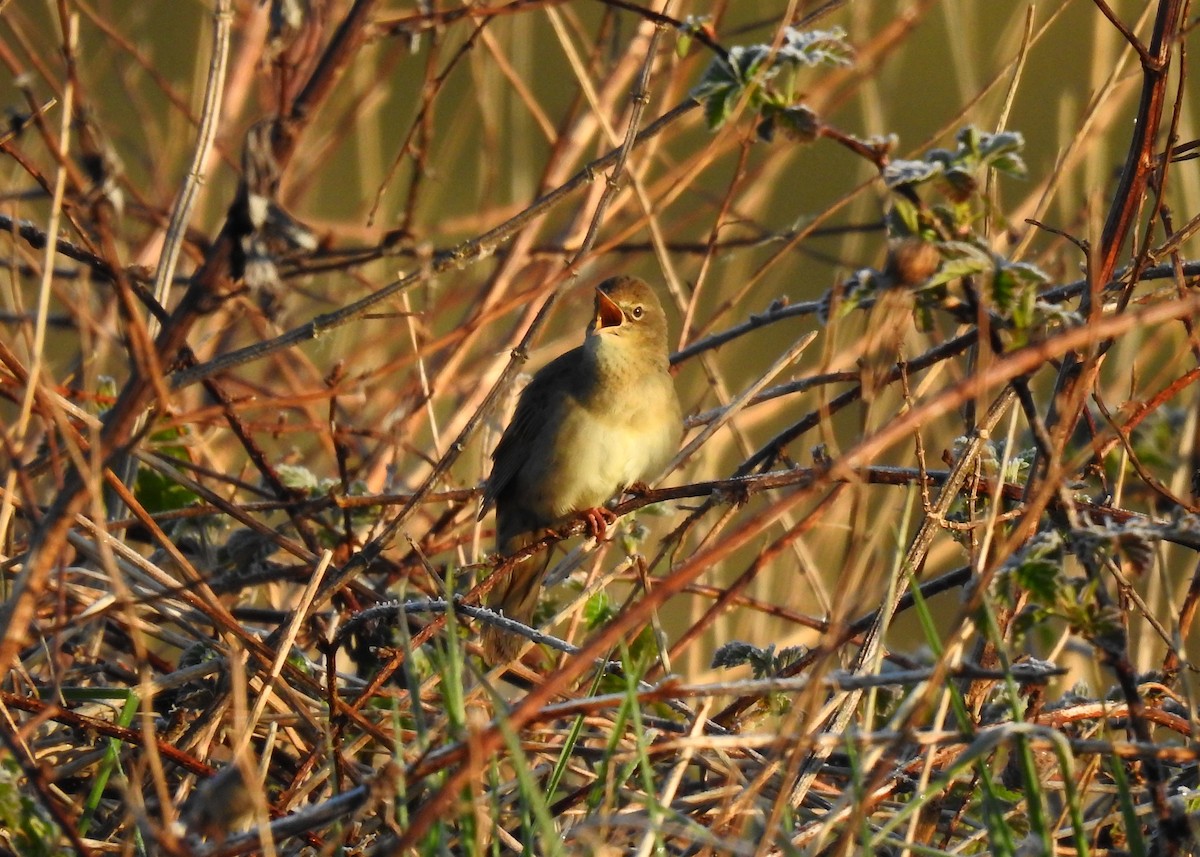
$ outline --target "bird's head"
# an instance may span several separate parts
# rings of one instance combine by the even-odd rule
[[[655,356],[667,354],[667,323],[665,313],[653,289],[641,279],[627,276],[616,276],[605,281],[596,288],[594,315],[586,334],[593,347],[633,347],[650,350]]]

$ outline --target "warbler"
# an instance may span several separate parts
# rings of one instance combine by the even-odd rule
[[[510,556],[551,529],[583,514],[593,535],[602,538],[614,517],[603,505],[626,488],[656,478],[678,448],[682,430],[681,409],[669,370],[667,317],[653,289],[641,279],[617,275],[596,287],[594,312],[582,345],[563,354],[538,371],[520,395],[513,417],[492,455],[493,467],[485,486],[480,518],[494,505],[496,510],[496,550],[502,556]],[[548,555],[519,561],[489,593],[488,607],[529,625],[549,562]],[[518,652],[520,638],[489,625],[483,634],[484,655],[491,664],[509,660]]]

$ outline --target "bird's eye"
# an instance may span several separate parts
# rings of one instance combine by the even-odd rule
[[[639,319],[643,317],[644,311],[642,306],[638,305],[633,308],[631,313],[634,319]]]

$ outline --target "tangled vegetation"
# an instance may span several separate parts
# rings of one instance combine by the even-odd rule
[[[1200,597],[1200,488],[1197,120],[1186,55],[1197,25],[1189,0],[1056,0],[1023,10],[1006,4],[640,0],[105,2],[0,0],[0,57],[11,73],[0,220],[5,285],[0,317],[0,855],[475,854],[1197,854],[1195,616]],[[525,549],[554,556],[536,625],[520,658],[500,666],[480,659],[480,627],[508,621],[479,606],[505,567],[477,510],[488,458],[526,373],[581,339],[592,284],[621,271],[655,282],[673,323],[672,368],[687,422],[683,447],[660,483],[614,499],[614,536],[597,544],[580,520]]]

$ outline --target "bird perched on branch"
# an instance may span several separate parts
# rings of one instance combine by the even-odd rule
[[[669,371],[666,316],[652,288],[639,278],[620,276],[605,280],[596,290],[594,314],[582,345],[563,354],[538,371],[521,394],[512,419],[493,453],[493,468],[485,486],[481,517],[494,504],[496,508],[496,549],[506,558],[574,516],[583,515],[593,536],[601,538],[614,517],[603,504],[629,486],[656,478],[677,448],[682,428],[680,407]],[[549,562],[548,556],[518,560],[490,592],[488,606],[529,625]],[[493,664],[512,659],[519,648],[520,638],[489,625],[482,635],[486,659]]]

